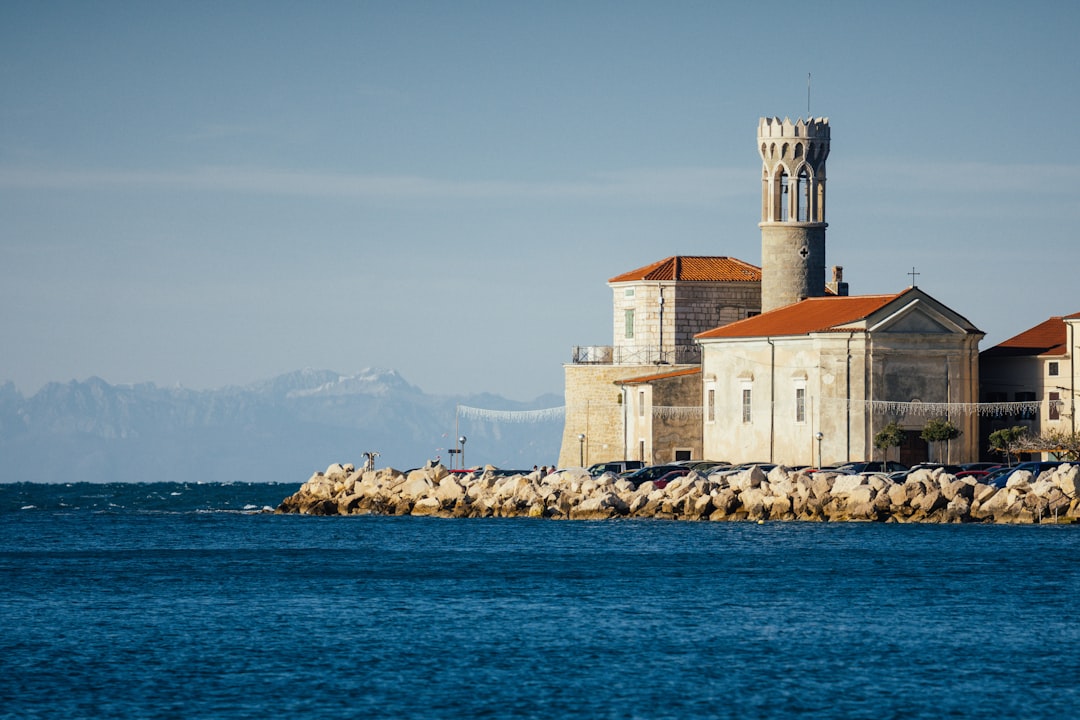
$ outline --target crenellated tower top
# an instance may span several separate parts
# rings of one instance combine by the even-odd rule
[[[796,222],[825,223],[825,162],[829,154],[830,130],[828,118],[810,118],[794,120],[773,118],[760,118],[757,136],[759,152],[763,161],[762,222]]]

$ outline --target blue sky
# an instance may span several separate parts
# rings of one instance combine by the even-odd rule
[[[842,264],[853,294],[898,292],[916,267],[919,286],[985,330],[984,349],[1051,316],[1080,311],[1076,126],[1080,119],[1080,8],[1065,2],[993,3],[821,3],[805,4],[690,2],[59,3],[6,1],[0,9],[0,374],[28,394],[45,382],[100,376],[112,383],[151,382],[200,388],[242,384],[306,366],[352,372],[370,366],[392,367],[429,393],[496,392],[519,400],[560,391],[572,345],[611,344],[610,277],[673,254],[728,255],[760,264],[758,117],[807,115],[807,73],[812,73],[811,114],[830,117],[827,264]]]

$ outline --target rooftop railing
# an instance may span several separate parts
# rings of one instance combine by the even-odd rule
[[[628,365],[671,364],[698,364],[701,360],[701,348],[697,345],[680,345],[672,347],[650,346],[573,346],[572,364],[605,364]]]

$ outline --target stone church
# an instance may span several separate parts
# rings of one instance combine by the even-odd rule
[[[575,348],[573,361],[565,366],[567,411],[559,466],[583,465],[614,459],[640,459],[648,464],[688,459],[815,465],[872,459],[874,434],[891,421],[899,422],[909,440],[899,451],[907,465],[928,458],[928,447],[917,437],[928,415],[978,400],[978,343],[984,334],[961,316],[915,287],[894,294],[850,297],[838,266],[830,283],[825,283],[825,170],[831,139],[828,119],[760,119],[756,142],[762,161],[762,268],[727,257],[671,257],[608,280],[614,294],[614,344]],[[977,430],[973,416],[948,417],[964,433],[945,450],[950,463],[977,459]]]

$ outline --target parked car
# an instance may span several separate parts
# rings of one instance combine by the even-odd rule
[[[622,476],[631,482],[636,487],[645,482],[656,480],[673,471],[680,470],[686,470],[686,468],[672,464],[659,465],[649,466],[623,474]]]
[[[888,474],[899,472],[905,472],[910,469],[901,463],[893,461],[862,461],[847,463],[838,466],[832,471],[847,474],[875,473]]]
[[[620,460],[597,463],[590,466],[587,470],[591,476],[596,477],[608,472],[618,475],[644,467],[644,463],[639,460]]]
[[[1059,466],[1066,463],[1063,461],[1030,461],[1028,462],[1023,462],[1011,467],[1007,467],[991,472],[980,480],[981,483],[1001,488],[1005,486],[1012,475],[1018,471],[1023,470],[1030,472],[1033,477],[1037,477],[1041,473]]]
[[[777,465],[772,463],[749,462],[725,467],[718,467],[710,474],[711,476],[726,477],[742,472],[756,466],[766,473],[770,472]]]
[[[723,461],[692,460],[688,461],[678,461],[673,464],[685,467],[697,472],[702,475],[706,475],[718,468],[724,468],[729,467],[731,463]]]
[[[670,482],[680,477],[684,477],[690,474],[692,470],[688,468],[683,468],[681,469],[671,471],[659,478],[652,481],[657,489],[664,489]]]
[[[955,474],[958,479],[967,478],[971,478],[980,481],[992,472],[1002,468],[1003,466],[999,464],[987,463],[971,463],[966,465],[986,466],[985,468],[975,468],[965,469]]]
[[[956,476],[958,472],[963,472],[965,468],[961,465],[952,464],[932,463],[919,463],[911,467],[909,471],[913,473],[917,470],[928,470],[933,471],[940,468],[946,473],[950,475]]]
[[[973,462],[969,463],[962,463],[961,466],[964,471],[974,471],[978,470],[987,471],[993,470],[1002,467],[1001,462]]]

